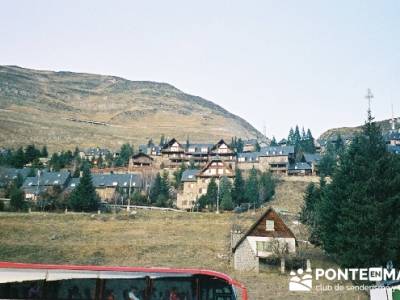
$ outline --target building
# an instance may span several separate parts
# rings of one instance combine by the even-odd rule
[[[222,139],[219,142],[212,147],[210,153],[210,157],[213,158],[218,157],[220,160],[231,163],[231,166],[235,163],[236,159],[236,154],[234,150]]]
[[[20,169],[14,168],[1,167],[0,170],[0,188],[3,188],[7,186],[15,179],[20,175],[24,181],[27,176],[28,176],[32,169],[28,168],[24,168]]]
[[[261,216],[244,234],[239,231],[233,231],[231,237],[231,245],[233,256],[234,269],[241,271],[259,271],[260,258],[261,259],[268,257],[274,254],[277,249],[282,250],[286,248],[288,253],[296,253],[296,238],[290,229],[273,209],[269,207]]]
[[[253,168],[253,167],[257,169],[259,168],[259,157],[260,153],[258,152],[249,152],[245,153],[238,153],[237,156],[237,161],[236,166],[241,170],[249,170]]]
[[[270,171],[275,174],[282,175],[287,174],[288,168],[289,165],[294,162],[295,155],[294,146],[272,146],[268,147],[264,147],[260,149],[259,156],[259,171]]]
[[[22,190],[24,191],[26,200],[36,201],[39,195],[45,192],[50,188],[59,188],[61,192],[66,188],[71,178],[70,172],[68,171],[52,172],[46,171],[38,172],[38,175],[33,177],[27,177],[24,182],[22,186]]]
[[[151,167],[153,164],[153,158],[147,154],[143,153],[144,152],[139,152],[131,157],[129,161],[129,167],[132,168]]]
[[[290,164],[288,168],[288,175],[291,176],[307,176],[312,175],[312,169],[311,165],[305,162],[299,162],[291,164]]]
[[[321,159],[322,158],[320,154],[318,153],[304,153],[303,155],[304,161],[310,165],[312,170],[312,174],[314,175],[318,175],[318,166]]]
[[[249,152],[253,152],[257,151],[257,147],[259,147],[257,139],[250,139],[246,141],[245,141],[243,145],[243,151],[244,153]]]
[[[176,204],[177,208],[185,210],[191,210],[194,208],[197,201],[201,196],[206,194],[208,185],[213,177],[216,181],[217,185],[219,185],[220,180],[222,177],[226,177],[233,181],[234,175],[234,171],[229,165],[229,164],[218,157],[214,157],[200,170],[187,170],[183,172],[182,178],[183,186],[183,190],[177,194],[177,202]]]
[[[140,174],[93,174],[92,177],[92,181],[96,191],[100,197],[101,201],[107,202],[111,202],[115,201],[117,196],[119,196],[120,192],[124,193],[128,193],[130,186],[132,190],[133,189],[142,189],[142,180]]]
[[[79,155],[81,159],[86,159],[90,161],[95,160],[97,160],[100,156],[103,158],[107,156],[108,155],[114,155],[110,150],[106,149],[102,149],[98,147],[94,148],[88,148],[79,152]]]
[[[387,145],[386,148],[387,146],[387,151],[394,154],[400,154],[400,145]]]
[[[400,132],[392,131],[386,135],[385,136],[385,141],[387,145],[398,146],[400,146]]]
[[[141,152],[154,157],[155,156],[160,156],[161,154],[161,147],[153,144],[152,142],[151,144],[147,145],[139,145],[139,152]]]
[[[193,162],[198,165],[205,165],[207,162],[209,158],[210,152],[213,146],[213,144],[199,143],[195,143],[197,144],[191,144],[187,145],[185,153],[185,159],[189,162]]]
[[[184,146],[179,143],[175,138],[173,138],[167,143],[162,147],[161,152],[162,158],[162,162],[166,167],[170,167],[172,168],[177,167],[184,162],[185,162],[185,150]]]

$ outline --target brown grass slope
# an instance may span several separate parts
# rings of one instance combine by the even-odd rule
[[[0,144],[8,146],[24,145],[30,141],[40,145],[47,144],[53,149],[72,148],[76,145],[87,146],[104,146],[117,149],[123,142],[142,143],[151,137],[158,139],[161,134],[185,140],[188,135],[192,141],[210,141],[222,138],[229,139],[233,136],[251,138],[261,134],[246,121],[210,101],[184,93],[171,85],[164,83],[137,81],[130,81],[119,77],[67,72],[40,71],[11,66],[0,66]],[[103,122],[108,125],[96,125],[68,120],[70,118],[83,121]]]
[[[315,289],[308,293],[288,292],[289,273],[282,275],[276,270],[270,270],[257,274],[250,272],[237,272],[233,270],[230,252],[230,231],[233,225],[247,228],[258,218],[262,211],[255,213],[250,212],[241,214],[224,213],[217,215],[213,213],[196,213],[140,211],[133,217],[121,213],[116,215],[106,215],[38,213],[27,214],[7,213],[0,213],[0,261],[32,262],[41,263],[109,265],[134,266],[195,267],[220,271],[228,274],[244,283],[248,289],[251,300],[278,299],[367,299],[366,294],[349,291],[337,292],[322,292]],[[279,184],[276,197],[271,204],[294,213],[298,212],[306,182],[295,183],[286,181]],[[308,247],[306,256],[311,259],[313,267],[335,268],[337,267],[319,248]],[[290,220],[285,220],[296,235],[300,237],[300,232]]]

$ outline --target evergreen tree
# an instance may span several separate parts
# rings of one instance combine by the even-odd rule
[[[183,184],[181,180],[182,180],[182,176],[183,172],[187,169],[186,165],[183,163],[182,163],[179,168],[178,170],[177,170],[173,173],[174,175],[175,180],[174,185],[175,188],[179,189],[183,187]]]
[[[207,204],[213,208],[216,204],[217,203],[218,191],[218,187],[215,178],[211,178],[207,188],[207,195],[206,193],[207,200]]]
[[[400,158],[386,151],[386,146],[379,127],[368,112],[368,119],[361,134],[356,136],[340,158],[338,166],[333,174],[331,183],[326,185],[322,193],[320,204],[316,206],[317,231],[323,247],[327,253],[335,257],[340,264],[347,267],[355,266],[360,267],[382,266],[390,260],[400,264],[400,217],[398,213],[400,206]]]
[[[255,151],[258,152],[261,150],[260,144],[259,144],[257,140],[255,146]]]
[[[259,184],[259,198],[261,202],[266,202],[271,200],[275,193],[275,187],[276,185],[275,180],[272,175],[271,172],[263,172],[260,177]]]
[[[241,204],[245,202],[245,180],[244,182],[242,175],[242,171],[236,167],[235,172],[235,177],[233,186],[232,191],[232,199],[235,206],[239,206]]]
[[[92,177],[88,168],[84,168],[82,176],[78,185],[73,191],[70,195],[69,199],[69,203],[72,209],[76,211],[82,211],[87,212],[96,211],[99,207],[100,200],[93,185],[92,181]]]
[[[29,145],[25,148],[25,163],[29,163],[40,157],[40,150],[36,149],[35,145],[33,144]]]
[[[161,188],[161,181],[162,179],[160,173],[157,173],[156,177],[152,185],[150,190],[149,197],[151,201],[151,203],[156,203],[157,199],[160,194]]]
[[[232,192],[232,186],[231,181],[225,176],[221,178],[220,183],[220,196],[219,194],[221,209],[224,210],[232,210],[234,206],[233,207],[232,195],[231,190]]]
[[[47,158],[48,156],[48,151],[46,146],[43,146],[41,151],[40,153],[40,157]]]
[[[164,146],[165,142],[165,136],[163,133],[160,138],[160,141],[159,146],[162,147]]]
[[[26,163],[25,156],[24,152],[22,147],[21,147],[17,149],[17,150],[14,154],[12,158],[12,162],[11,164],[16,168],[22,168],[25,164]]]
[[[295,140],[294,131],[292,127],[291,127],[289,132],[287,140],[289,146],[290,145],[295,145]]]
[[[240,137],[237,141],[236,148],[238,153],[242,153],[243,151],[244,143]]]
[[[130,158],[133,154],[134,150],[132,146],[129,144],[127,143],[122,145],[120,150],[120,154],[117,160],[116,161],[116,166],[122,167],[120,166],[126,166],[128,163]]]
[[[258,185],[257,170],[253,167],[250,171],[249,177],[247,181],[246,180],[245,191],[245,195],[246,201],[253,204],[257,206],[259,202],[259,192]]]
[[[12,184],[10,191],[10,204],[11,208],[15,211],[20,211],[26,208],[25,197],[24,192],[16,185],[18,184]]]
[[[301,139],[301,137],[299,127],[300,126],[296,125],[294,133],[293,142],[293,144],[297,147],[299,146]]]
[[[270,143],[270,146],[274,146],[272,147],[278,146],[278,144],[276,140],[275,136],[273,136]]]

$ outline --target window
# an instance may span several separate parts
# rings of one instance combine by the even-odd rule
[[[67,280],[51,281],[47,282],[47,299],[51,299],[64,300],[72,299],[87,300],[94,299],[96,288],[96,279],[70,279],[72,280]]]
[[[266,220],[266,231],[274,231],[274,221],[272,220]]]
[[[272,244],[270,242],[262,241],[257,241],[256,244],[257,251],[270,252],[272,251]]]

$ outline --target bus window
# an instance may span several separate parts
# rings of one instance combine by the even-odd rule
[[[43,290],[43,280],[37,281],[30,281],[10,283],[6,283],[0,284],[0,299],[41,299],[42,294]]]
[[[195,279],[191,278],[160,278],[152,280],[152,287],[150,300],[165,300],[163,299],[171,300],[169,299],[178,300],[196,300],[196,283]]]
[[[204,278],[201,280],[200,287],[200,300],[232,300],[236,299],[235,295],[231,286],[227,283],[222,280],[218,279],[212,279]]]
[[[144,297],[146,289],[146,279],[141,278],[139,279],[106,279],[103,292],[103,296],[102,300],[144,300]]]
[[[96,279],[73,279],[69,280],[50,281],[46,282],[46,289],[47,299],[56,300],[69,300],[73,299],[80,300],[92,300],[95,298],[96,284]]]

